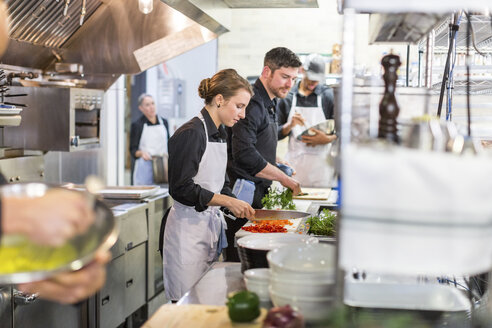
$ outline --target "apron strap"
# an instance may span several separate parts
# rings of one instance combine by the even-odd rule
[[[167,220],[169,214],[172,207],[172,206],[168,208],[163,217],[161,221],[159,237],[159,249],[158,249],[161,255],[161,259],[163,256],[163,247],[164,237],[165,227]]]

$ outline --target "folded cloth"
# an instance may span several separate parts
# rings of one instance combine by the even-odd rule
[[[228,247],[228,243],[226,234],[225,230],[227,229],[227,224],[223,216],[221,216],[221,227],[218,239],[217,252],[217,258],[219,257],[222,252],[222,250]]]
[[[255,186],[254,182],[244,179],[237,179],[235,183],[232,191],[235,196],[239,199],[244,201],[250,204],[251,205],[253,201],[255,190]]]

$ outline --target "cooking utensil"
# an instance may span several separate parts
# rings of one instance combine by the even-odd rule
[[[334,134],[335,130],[335,120],[333,119],[329,119],[322,122],[312,126],[303,131],[297,138],[298,140],[302,140],[302,136],[310,136],[314,135],[314,132],[312,132],[312,129],[315,129],[320,130],[325,133],[329,135]]]
[[[161,156],[152,156],[152,161],[153,175],[154,183],[160,184],[161,183],[167,183],[168,181],[168,154],[164,154]]]
[[[45,279],[59,272],[78,270],[93,260],[95,254],[101,250],[109,250],[116,241],[118,233],[115,219],[111,211],[104,203],[96,199],[94,207],[95,220],[85,233],[74,237],[59,247],[42,246],[31,242],[23,236],[15,235],[6,235],[2,236],[0,247],[0,284],[13,284],[30,282]],[[31,198],[41,197],[51,190],[59,188],[42,183],[27,183],[7,185],[0,187],[0,196],[8,196],[12,197],[19,196]],[[71,192],[80,192],[73,189]]]
[[[310,213],[297,211],[287,210],[277,210],[259,209],[255,209],[255,217],[249,221],[257,221],[278,220],[293,219],[302,218],[310,216]],[[237,219],[236,218],[229,209],[225,208],[221,209],[225,216],[233,220]]]
[[[23,104],[15,103],[7,102],[3,102],[4,104],[18,107],[27,107],[27,105]]]

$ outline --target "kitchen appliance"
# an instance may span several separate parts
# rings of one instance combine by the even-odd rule
[[[28,108],[21,113],[22,125],[18,127],[5,127],[4,144],[14,147],[47,151],[72,151],[90,148],[99,147],[100,143],[100,120],[104,91],[88,89],[68,88],[10,87],[11,92],[29,94],[25,101]]]

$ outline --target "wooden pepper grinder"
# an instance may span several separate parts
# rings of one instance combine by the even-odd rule
[[[397,134],[397,122],[396,120],[399,113],[399,108],[395,96],[395,90],[397,78],[397,70],[401,64],[399,56],[392,54],[384,56],[381,62],[384,68],[384,73],[383,77],[385,82],[385,92],[379,106],[380,119],[379,122],[378,137],[398,143],[399,142]]]

